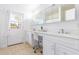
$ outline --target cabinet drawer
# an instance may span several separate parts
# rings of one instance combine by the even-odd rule
[[[61,44],[57,44],[56,47],[56,54],[59,55],[78,55],[79,53],[79,51],[72,49],[68,47]]]
[[[57,42],[58,43],[60,43],[61,45],[61,43],[74,49],[75,49],[79,50],[79,40],[77,39],[68,38],[60,37]]]

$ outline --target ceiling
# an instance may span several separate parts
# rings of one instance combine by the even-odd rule
[[[13,11],[19,12],[22,13],[29,12],[33,11],[33,12],[44,9],[45,8],[49,6],[51,4],[0,4],[0,9],[8,10]],[[35,9],[31,10],[30,11],[29,6],[31,6],[33,7],[31,8],[36,7]]]
[[[27,18],[31,18],[32,15],[36,14],[42,10],[46,8],[47,8],[53,4],[0,4],[0,9],[5,10],[13,11],[16,12],[23,13],[26,19]],[[63,7],[65,6],[64,10],[66,7],[67,6],[72,7],[74,5],[72,4],[73,5],[68,4],[70,5],[64,5],[63,3],[62,7]]]
[[[27,14],[27,16],[31,16],[31,14],[35,14],[44,9],[51,5],[52,4],[0,4],[0,9],[5,10],[7,10],[17,12],[22,13],[26,16]]]

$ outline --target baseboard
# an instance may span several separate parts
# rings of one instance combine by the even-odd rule
[[[13,45],[8,45],[8,47],[14,46],[19,44],[23,44],[25,42],[20,42],[22,43],[11,44]]]

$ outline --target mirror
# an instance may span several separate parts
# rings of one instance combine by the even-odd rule
[[[73,4],[63,4],[65,5],[61,5],[61,11],[62,15],[61,13],[62,19],[60,20],[65,21],[75,20],[76,15],[75,17],[75,5]]]
[[[35,15],[35,18],[34,16],[33,21],[34,25],[37,25],[44,24],[44,15],[41,11],[39,14]]]
[[[48,8],[45,14],[45,23],[46,23],[59,22],[60,21],[59,16],[59,7],[57,6],[52,6]]]

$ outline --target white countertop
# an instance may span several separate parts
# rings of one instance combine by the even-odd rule
[[[36,33],[41,34],[53,36],[63,37],[75,39],[79,39],[79,35],[77,34],[60,34],[56,33],[48,32],[36,31],[31,31],[32,33]]]

